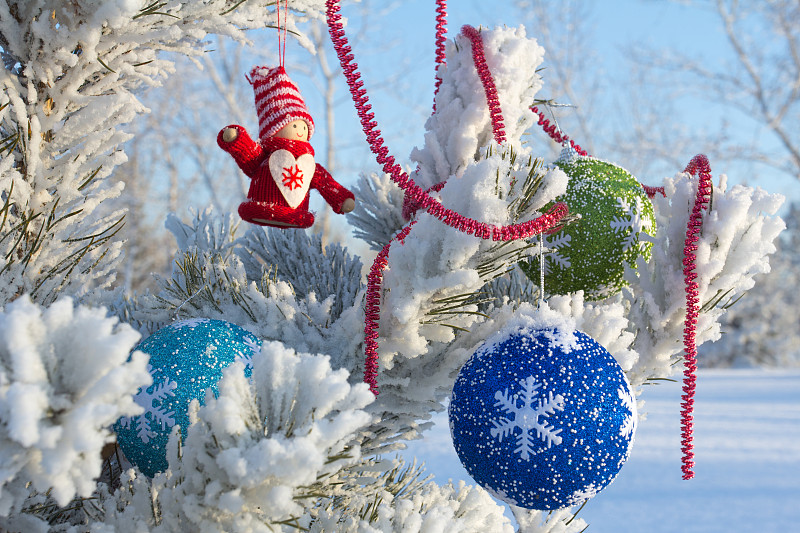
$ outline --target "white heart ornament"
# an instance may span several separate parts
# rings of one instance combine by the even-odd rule
[[[316,167],[314,157],[310,154],[304,154],[296,158],[290,151],[282,149],[276,151],[271,154],[268,161],[270,173],[281,193],[290,207],[295,208],[301,204],[306,197]]]

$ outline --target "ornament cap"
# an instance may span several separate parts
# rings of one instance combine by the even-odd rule
[[[573,163],[582,156],[571,146],[567,145],[562,149],[558,158],[556,161],[560,163],[569,164]]]

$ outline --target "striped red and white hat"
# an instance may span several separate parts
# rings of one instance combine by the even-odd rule
[[[314,122],[297,87],[287,74],[283,66],[279,66],[271,69],[266,67],[256,67],[251,70],[248,80],[254,87],[256,109],[259,119],[259,138],[263,140],[273,136],[285,126],[296,120],[304,120],[308,126],[308,138],[310,139],[314,130]]]

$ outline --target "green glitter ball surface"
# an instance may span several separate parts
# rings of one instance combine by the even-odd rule
[[[544,243],[550,251],[544,254],[545,293],[564,294],[583,290],[586,300],[599,300],[617,293],[625,284],[623,277],[625,264],[635,267],[637,258],[642,256],[649,261],[651,243],[640,239],[640,233],[655,235],[656,223],[652,204],[640,184],[629,172],[611,163],[589,157],[578,157],[570,160],[559,159],[556,163],[569,177],[566,193],[556,200],[566,203],[571,214],[581,214],[580,220],[569,224],[559,232],[546,236]],[[533,256],[519,264],[529,278],[538,284],[540,277],[539,256]]]

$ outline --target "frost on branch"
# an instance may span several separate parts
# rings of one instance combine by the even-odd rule
[[[360,503],[362,512],[338,512],[328,507],[323,509],[309,531],[316,533],[342,532],[377,533],[391,531],[400,531],[412,533],[482,533],[486,532],[511,533],[515,530],[504,513],[504,508],[496,503],[486,491],[480,488],[465,485],[463,481],[456,485],[450,484],[440,486],[431,482],[425,484],[422,488],[397,498],[385,491],[380,496],[381,500],[379,504],[362,497],[359,502],[352,502],[352,508],[359,509],[355,504]]]
[[[461,232],[424,213],[419,213],[416,224],[403,243],[393,245],[389,254],[389,267],[384,276],[384,286],[388,291],[383,307],[386,311],[381,320],[381,329],[390,332],[382,342],[382,362],[388,369],[394,365],[394,351],[407,358],[417,357],[427,350],[429,341],[450,342],[453,338],[453,328],[441,324],[466,328],[479,317],[466,314],[446,313],[441,317],[422,318],[446,305],[436,305],[461,295],[473,293],[489,280],[503,272],[493,270],[493,254],[505,257],[504,266],[518,252],[529,246],[526,242],[513,242],[502,245]],[[512,151],[504,152],[493,144],[485,157],[469,165],[461,177],[450,180],[441,191],[442,204],[463,215],[498,226],[532,219],[539,215],[539,210],[566,188],[566,176],[559,170],[541,169],[536,161],[524,154],[516,155]],[[523,210],[514,213],[512,207],[521,203],[522,183],[540,179],[542,184],[530,192]]]
[[[307,237],[304,232],[269,237],[261,228],[249,230],[244,237],[239,238],[240,225],[232,214],[218,215],[209,210],[197,215],[187,224],[174,215],[168,216],[167,225],[178,241],[174,270],[169,278],[158,280],[159,292],[131,297],[118,295],[113,305],[116,314],[149,335],[175,318],[205,318],[225,320],[237,324],[262,339],[279,341],[295,351],[330,354],[333,368],[344,368],[352,373],[362,360],[359,350],[362,339],[358,332],[363,329],[363,317],[359,261],[336,244],[323,250],[316,238]],[[278,258],[278,247],[289,246]]]
[[[384,272],[379,337],[380,374],[378,378],[381,395],[371,409],[386,411],[383,426],[411,438],[430,411],[441,409],[441,402],[450,392],[456,371],[482,340],[475,332],[489,316],[479,310],[481,288],[491,279],[503,275],[531,245],[524,241],[504,243],[486,241],[454,229],[419,210],[414,227],[402,243],[394,242],[388,255],[388,267]],[[566,190],[567,177],[561,170],[545,168],[520,141],[520,135],[533,119],[528,108],[542,82],[534,71],[543,53],[534,40],[525,38],[523,29],[498,29],[482,31],[489,66],[495,74],[509,142],[501,146],[492,141],[492,128],[483,88],[474,68],[470,43],[459,38],[448,49],[447,68],[437,101],[436,111],[426,125],[425,145],[411,154],[421,170],[413,177],[421,187],[448,180],[435,196],[445,207],[479,221],[498,226],[535,219],[544,206]],[[375,191],[384,183],[374,180]],[[380,195],[391,199],[388,190]],[[378,239],[371,233],[373,247]]]
[[[540,511],[511,506],[511,509],[519,526],[518,533],[581,533],[587,530],[588,524],[582,519],[575,516],[568,508],[555,510],[547,513]]]
[[[338,319],[346,309],[353,307],[360,298],[363,287],[361,276],[362,264],[358,257],[351,257],[339,242],[330,244],[323,248],[321,234],[310,235],[302,231],[285,231],[278,229],[249,225],[243,238],[236,250],[251,279],[258,277],[265,264],[274,268],[277,277],[290,283],[299,299],[307,298],[313,293],[318,301],[330,301],[331,305],[326,323],[331,323]],[[288,249],[294,253],[287,253]]]
[[[388,174],[372,173],[368,175],[362,173],[353,191],[359,200],[354,210],[348,217],[348,221],[354,228],[354,236],[369,244],[372,249],[378,251],[396,235],[407,222],[403,217],[402,212],[404,197],[404,192],[392,182]]]
[[[350,386],[347,371],[331,369],[328,356],[299,354],[277,342],[267,342],[253,359],[252,382],[244,377],[242,363],[235,363],[225,369],[219,384],[219,397],[207,396],[205,406],[197,408],[179,457],[175,435],[171,438],[170,471],[155,478],[152,492],[156,494],[161,516],[154,522],[162,531],[181,531],[193,526],[202,531],[268,531],[269,525],[304,515],[304,504],[309,505],[318,495],[330,489],[323,480],[344,468],[358,463],[361,459],[359,446],[351,442],[353,435],[372,418],[362,409],[374,399],[365,384]],[[124,520],[124,509],[118,517]]]
[[[424,189],[453,177],[461,177],[468,165],[479,160],[493,139],[491,120],[483,87],[474,66],[470,41],[459,35],[454,41],[447,41],[447,62],[439,67],[438,74],[443,79],[436,98],[436,111],[425,124],[424,147],[412,150],[411,160],[418,167],[412,176],[417,185]],[[524,27],[481,30],[487,64],[494,78],[503,115],[508,142],[520,155],[529,155],[522,149],[521,136],[535,121],[529,108],[542,84],[541,78],[535,71],[543,60],[544,50],[534,39],[526,38]],[[402,213],[404,193],[392,183],[387,174],[362,175],[355,191],[360,201],[349,220],[356,228],[354,235],[368,243],[374,250],[380,250],[405,224]]]
[[[729,305],[754,285],[753,276],[770,272],[768,256],[777,250],[773,242],[784,228],[784,222],[775,214],[783,201],[783,196],[740,185],[728,188],[724,174],[713,191],[708,211],[703,211],[703,221],[695,253],[700,313],[696,327],[697,345],[720,337],[720,319]],[[684,248],[687,224],[697,192],[697,179],[680,172],[673,178],[664,178],[666,197],[656,196],[654,200],[658,229],[652,250],[652,259],[647,263],[639,259],[639,275],[629,269],[625,274],[631,286],[624,294],[630,306],[629,316],[632,324],[638,325],[634,348],[639,354],[639,360],[627,374],[633,386],[638,386],[651,377],[669,376],[683,351],[683,331],[686,308],[685,292],[674,288],[684,287]]]
[[[475,67],[472,55],[472,46],[468,38],[459,35],[447,43],[447,63],[439,68],[438,75],[443,79],[436,98],[436,112],[426,121],[425,148],[412,150],[411,159],[420,166],[414,177],[417,184],[424,189],[454,176],[460,177],[469,163],[474,162],[493,139],[492,125],[484,89]],[[502,112],[507,141],[516,149],[520,151],[522,134],[534,123],[534,117],[529,108],[543,83],[536,70],[544,59],[544,50],[534,39],[526,38],[524,27],[481,30],[487,65],[494,79]]]
[[[730,308],[722,327],[724,341],[703,347],[700,365],[715,367],[752,365],[785,367],[800,366],[800,330],[796,327],[797,315],[787,310],[800,306],[798,291],[786,289],[800,286],[800,205],[794,203],[789,207],[784,218],[787,228],[777,241],[778,250],[770,259],[770,275],[757,277],[755,287],[743,298]]]
[[[418,213],[417,222],[403,243],[394,242],[388,256],[390,266],[384,272],[384,291],[379,333],[380,365],[379,381],[381,393],[374,407],[396,406],[386,410],[425,418],[430,411],[441,409],[440,402],[451,390],[455,373],[485,337],[475,333],[488,316],[495,316],[478,310],[483,285],[513,266],[530,244],[524,241],[500,243],[480,239],[449,227],[425,213]],[[536,160],[525,154],[517,154],[493,144],[481,160],[468,166],[461,177],[449,180],[440,193],[444,205],[466,216],[498,226],[537,217],[540,209],[566,188],[566,177],[561,171],[542,169]]]
[[[571,317],[574,321],[574,328],[585,333],[607,349],[626,373],[631,369],[639,358],[639,354],[633,350],[635,335],[631,330],[635,326],[628,320],[628,309],[618,296],[599,302],[585,302],[582,291],[571,294],[551,296],[548,300],[549,308],[565,316]]]
[[[0,435],[0,474],[0,516],[19,509],[21,497],[27,496],[26,483],[31,482],[36,490],[44,492],[52,488],[51,495],[62,507],[75,495],[88,496],[95,490],[95,480],[101,473],[101,448],[115,439],[108,428],[121,416],[138,414],[141,410],[133,401],[133,395],[140,386],[149,386],[151,379],[146,369],[147,355],[137,351],[126,361],[139,336],[132,328],[106,316],[105,310],[74,306],[71,299],[63,297],[44,310],[23,296],[0,311],[0,424],[5,429]]]

